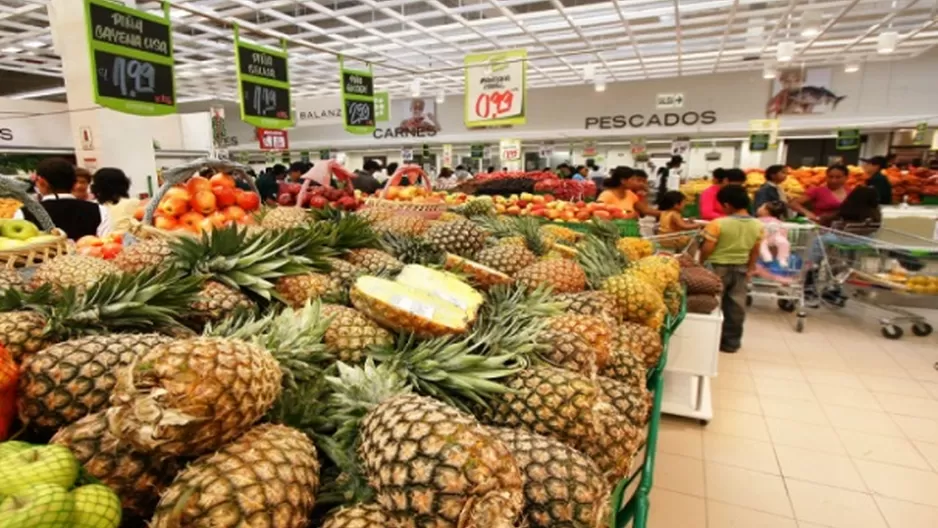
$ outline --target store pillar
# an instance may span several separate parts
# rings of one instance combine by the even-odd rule
[[[156,164],[153,137],[149,132],[148,119],[160,119],[135,116],[99,107],[95,102],[94,88],[84,2],[80,0],[52,0],[48,7],[55,48],[62,60],[71,132],[78,165],[92,171],[104,167],[114,167],[122,169],[131,180],[131,197],[149,190],[147,177],[152,177],[156,187]],[[125,5],[135,8],[135,2],[124,0]]]

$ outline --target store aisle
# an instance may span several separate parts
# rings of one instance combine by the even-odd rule
[[[938,345],[938,336],[920,338],[910,335],[897,342],[881,338],[875,318],[844,312],[811,311],[805,334],[794,333],[787,316],[765,306],[751,310],[742,351],[735,355],[720,354],[719,377],[714,380],[715,418],[706,428],[688,420],[665,417],[662,422],[654,489],[651,500],[650,528],[935,528],[938,524]]]

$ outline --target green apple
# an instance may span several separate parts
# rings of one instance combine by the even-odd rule
[[[66,489],[60,486],[52,484],[39,484],[23,490],[20,494],[7,497],[0,503],[0,528],[67,528],[71,526],[71,518],[74,508],[74,499]]]
[[[11,441],[13,440],[0,443],[0,462],[7,455],[17,453],[34,447],[32,444],[20,441]]]
[[[21,491],[38,484],[55,484],[67,489],[74,485],[79,471],[79,462],[67,447],[59,445],[48,445],[35,447],[6,456],[0,466],[0,495],[15,495]]]
[[[71,528],[116,528],[120,525],[122,510],[120,499],[109,487],[99,484],[90,484],[74,489],[71,494],[74,500],[74,509],[71,519]]]
[[[6,222],[0,225],[0,234],[4,237],[19,240],[27,240],[33,237],[38,236],[41,232],[35,224],[26,220],[14,219]]]

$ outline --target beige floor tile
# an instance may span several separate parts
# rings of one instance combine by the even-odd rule
[[[752,440],[745,438],[712,433],[706,433],[704,437],[704,461],[713,462],[740,467],[757,471],[779,475],[780,473],[776,459],[775,452],[771,443]]]
[[[906,436],[912,440],[933,441],[938,437],[938,420],[933,420],[908,416],[894,415],[891,419],[900,426],[899,427]]]
[[[821,404],[835,429],[843,429],[854,430],[876,434],[881,434],[893,436],[903,436],[901,431],[895,425],[890,416],[883,412],[859,409],[835,405]]]
[[[922,385],[934,399],[938,399],[938,382],[920,382]]]
[[[705,497],[704,461],[698,459],[664,453],[658,453],[656,458],[654,480],[654,487],[701,497]]]
[[[923,398],[929,398],[930,394],[924,389],[918,381],[907,378],[899,378],[884,376],[874,376],[866,374],[859,376],[866,387],[875,393],[895,394]]]
[[[792,517],[791,508],[783,479],[779,476],[752,471],[721,464],[707,463],[705,469],[707,498],[714,500],[786,517]]]
[[[700,459],[703,459],[702,427],[686,420],[672,417],[662,417],[658,439],[658,452],[687,456]]]
[[[721,371],[712,381],[714,389],[718,389],[733,390],[755,394],[756,390],[755,383],[751,375],[747,372],[730,371],[725,373]]]
[[[782,379],[797,381],[805,381],[805,376],[800,366],[793,364],[783,364],[773,363],[756,360],[749,360],[749,367],[752,374],[757,377],[762,377]]]
[[[931,469],[926,461],[911,442],[904,438],[866,433],[848,430],[842,430],[838,433],[843,444],[851,457],[860,459],[876,461],[927,470]]]
[[[763,414],[759,398],[756,394],[725,389],[712,390],[712,399],[714,408],[731,410],[759,415]]]
[[[809,384],[805,381],[797,381],[780,379],[758,376],[754,376],[757,393],[760,397],[767,396],[772,396],[792,400],[817,401],[813,393]]]
[[[766,421],[772,441],[776,445],[799,447],[827,453],[846,455],[847,453],[834,429],[829,425],[821,426],[800,422],[767,417]]]
[[[852,372],[847,362],[835,351],[828,349],[801,350],[797,349],[793,351],[797,364],[807,371],[811,369],[822,369],[834,371]]]
[[[932,469],[938,472],[938,443],[933,443],[914,440],[913,443],[921,454],[927,459],[930,464]],[[938,441],[938,437],[934,437],[933,440]]]
[[[894,394],[876,393],[875,396],[884,409],[891,414],[911,416],[938,420],[938,402],[931,398],[921,398]]]
[[[721,374],[725,372],[737,372],[750,373],[748,362],[744,359],[733,354],[722,354],[719,360],[719,371]]]
[[[882,408],[872,392],[865,388],[846,387],[823,384],[812,384],[813,390],[818,400],[823,403],[870,410],[882,411]]]
[[[708,528],[797,528],[797,522],[793,519],[765,513],[725,503],[709,500],[707,506]]]
[[[856,466],[868,486],[874,493],[901,500],[938,507],[938,474],[932,471],[925,471],[871,461],[855,459]]]
[[[818,384],[828,386],[834,386],[846,388],[862,389],[865,388],[862,382],[858,376],[849,372],[831,369],[811,368],[805,368],[805,377],[813,386]]]
[[[657,488],[651,492],[648,525],[654,528],[706,528],[706,504],[703,498],[691,496]]]
[[[779,418],[819,425],[828,425],[829,421],[821,406],[816,402],[782,398],[770,396],[762,396],[760,400],[763,413],[766,417],[770,417]]]
[[[887,527],[871,495],[797,480],[787,480],[786,482],[796,517],[800,522],[805,521],[835,528],[883,528]]]
[[[891,527],[904,528],[935,528],[938,524],[938,508],[931,507],[888,498],[889,497],[875,496],[875,499],[888,523]]]
[[[770,439],[764,418],[762,416],[734,411],[723,410],[715,413],[713,418],[707,427],[704,434],[713,433],[737,436],[762,441],[770,441]]]
[[[802,521],[797,521],[798,528],[833,528],[828,525],[824,525],[813,523]]]
[[[854,467],[853,463],[849,457],[819,452],[809,449],[798,448],[787,446],[775,446],[779,464],[786,480],[793,479],[858,491],[866,491],[867,489],[860,475]]]

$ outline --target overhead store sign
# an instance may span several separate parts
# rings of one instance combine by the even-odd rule
[[[757,120],[750,120],[750,150],[757,151],[764,151],[777,146],[777,142],[779,126],[779,119],[759,119]],[[760,150],[753,149],[754,144]],[[761,146],[765,142],[765,147]]]
[[[164,5],[164,17],[154,15],[105,0],[85,0],[86,18],[92,70],[91,74],[96,103],[104,107],[126,113],[145,116],[169,115],[177,111],[176,105],[173,48],[168,4]]]
[[[517,139],[506,139],[500,141],[500,159],[505,162],[518,161],[521,159],[521,141]]]
[[[656,107],[659,109],[683,108],[685,100],[683,93],[673,93],[671,94],[657,94],[656,99]]]
[[[753,152],[758,152],[767,151],[771,144],[771,136],[769,133],[759,132],[754,132],[750,134],[749,143],[749,150]]]
[[[527,50],[512,50],[499,52],[468,55],[464,58],[465,74],[465,93],[464,104],[465,124],[468,128],[510,125],[522,125],[526,123],[526,70]]]
[[[236,25],[235,30],[235,40],[238,80],[241,105],[241,119],[252,126],[270,129],[282,129],[292,127],[294,122],[291,106],[291,97],[288,67],[288,55],[284,47],[282,51],[242,42]]]
[[[343,124],[342,98],[334,96],[299,100],[295,104],[295,128]],[[375,116],[376,123],[390,120],[389,97],[388,92],[378,92],[374,94]]]
[[[860,129],[854,128],[850,129],[837,129],[836,150],[856,150],[860,148],[861,144],[861,140]]]
[[[371,134],[375,129],[376,122],[375,99],[373,76],[369,65],[368,71],[360,70],[346,69],[340,56],[339,62],[340,68],[340,80],[342,100],[342,111],[344,126],[347,131],[354,134]]]
[[[712,110],[706,110],[701,112],[691,111],[680,113],[673,112],[663,113],[641,114],[637,113],[629,115],[622,114],[585,117],[585,129],[605,129],[640,128],[656,126],[664,127],[712,125],[717,122],[717,112]]]
[[[260,150],[270,151],[272,150],[279,151],[284,151],[289,149],[288,131],[284,130],[257,128],[256,131]]]

